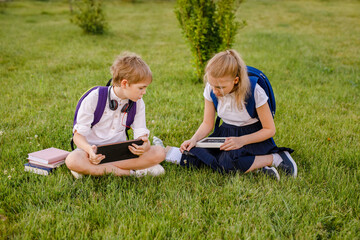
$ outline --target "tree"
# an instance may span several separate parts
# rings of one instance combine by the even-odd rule
[[[215,53],[231,47],[238,29],[244,26],[245,22],[239,22],[235,20],[235,14],[238,7],[242,0],[177,0],[175,11],[176,16],[183,31],[183,34],[189,42],[194,59],[198,81],[201,81],[206,63]]]

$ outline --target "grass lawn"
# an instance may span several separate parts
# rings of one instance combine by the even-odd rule
[[[152,136],[159,136],[166,145],[178,146],[185,140],[190,138],[202,121],[203,103],[203,83],[194,83],[195,73],[189,48],[182,35],[173,11],[175,2],[147,1],[135,4],[107,0],[103,6],[111,29],[103,36],[84,35],[79,28],[69,22],[69,7],[66,1],[14,1],[0,11],[0,239],[253,239],[359,239],[360,233],[360,103],[360,1],[301,1],[249,0],[242,4],[238,12],[238,18],[247,20],[248,25],[239,32],[233,47],[241,53],[247,64],[263,70],[270,79],[276,95],[277,109],[275,120],[277,131],[275,139],[278,145],[295,149],[293,157],[298,163],[299,171],[297,179],[291,179],[282,174],[280,183],[273,181],[260,174],[221,175],[208,169],[191,170],[163,162],[167,174],[157,178],[147,177],[139,179],[128,177],[119,178],[111,175],[102,177],[87,177],[76,181],[64,165],[54,173],[47,177],[24,172],[23,167],[28,153],[49,147],[56,147],[69,150],[73,115],[78,98],[92,86],[105,84],[110,77],[109,67],[118,54],[125,50],[139,53],[153,70],[154,79],[144,98],[147,109],[147,124]]]

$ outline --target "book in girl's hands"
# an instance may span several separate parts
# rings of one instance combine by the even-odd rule
[[[225,142],[226,138],[227,137],[208,137],[201,140],[196,143],[196,147],[205,148],[220,148],[221,145]]]
[[[143,144],[142,140],[136,139],[138,140],[135,140],[120,142],[112,144],[104,145],[97,146],[97,154],[100,154],[105,155],[105,159],[103,159],[100,163],[100,164],[105,163],[123,160],[140,157],[130,152],[129,147],[130,145],[134,144],[139,145],[139,146]]]
[[[24,166],[24,170],[30,172],[41,175],[48,175],[52,172],[54,168],[51,168],[42,166],[34,165],[30,163],[25,163]]]
[[[70,152],[52,147],[46,149],[31,153],[28,154],[28,159],[31,161],[33,161],[44,164],[51,164],[55,162],[57,162],[61,160],[64,160]]]

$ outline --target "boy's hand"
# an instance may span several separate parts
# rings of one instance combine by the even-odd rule
[[[182,143],[180,147],[180,148],[181,153],[186,150],[187,151],[191,151],[189,150],[196,146],[196,141],[192,139],[188,140],[187,140]]]
[[[105,157],[104,155],[100,154],[96,154],[97,150],[97,147],[94,145],[91,146],[91,151],[89,153],[89,161],[93,164],[99,164]]]
[[[245,145],[246,145],[246,142],[245,142],[243,137],[228,137],[227,139],[226,137],[225,143],[220,146],[220,150],[228,151],[231,150],[239,149]]]
[[[140,146],[134,143],[130,146],[129,147],[130,152],[132,152],[134,154],[139,156],[143,154],[150,149],[150,143],[148,137],[140,137],[140,138],[143,142],[142,146],[141,144]]]

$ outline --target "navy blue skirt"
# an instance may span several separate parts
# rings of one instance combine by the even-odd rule
[[[206,148],[201,148],[195,147],[190,150],[190,153],[184,153],[181,158],[180,165],[189,167],[192,166],[199,167],[206,166],[210,166],[212,169],[221,173],[227,173],[237,171],[246,172],[254,162],[255,156],[262,155],[266,155],[283,151],[289,151],[291,154],[294,150],[287,148],[281,148],[277,147],[272,137],[262,142],[246,145],[239,149],[227,151],[222,151],[218,149]],[[247,135],[258,131],[262,129],[261,121],[250,125],[239,127],[224,123],[213,132],[209,137],[233,137]]]

